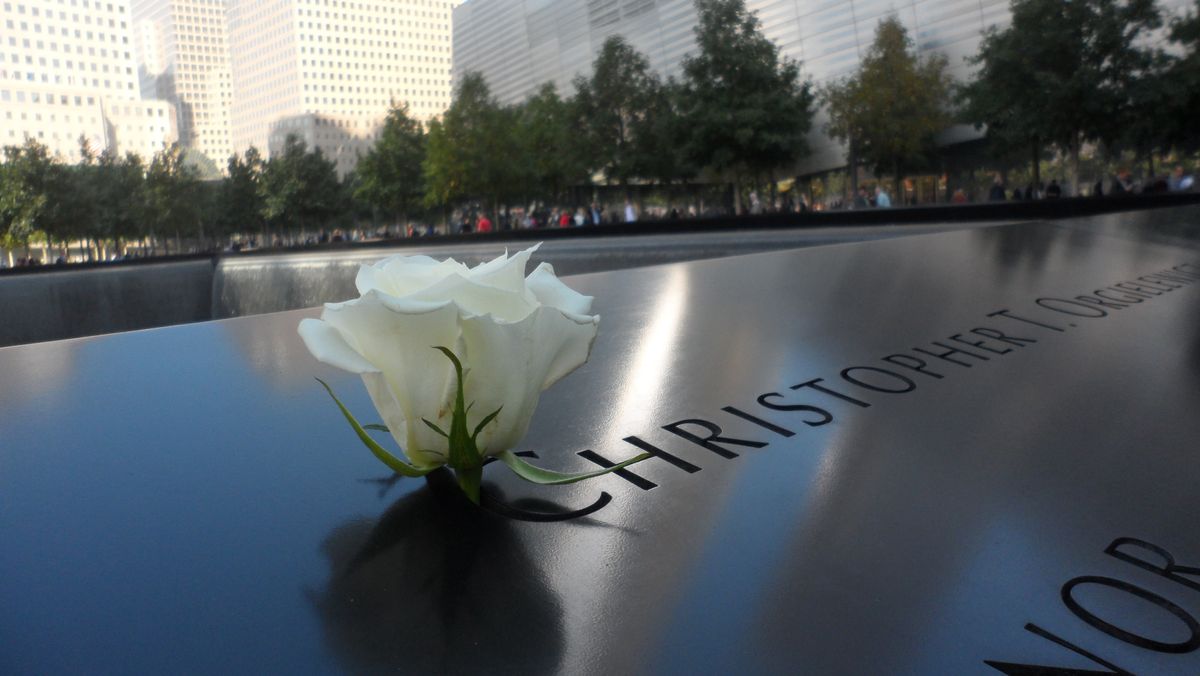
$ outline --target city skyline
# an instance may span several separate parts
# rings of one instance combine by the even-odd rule
[[[451,99],[451,11],[459,0],[266,0],[121,0],[111,3],[88,0],[25,0],[4,3],[3,25],[14,30],[0,45],[0,143],[13,146],[31,138],[47,145],[52,154],[70,162],[78,162],[80,135],[96,149],[150,156],[175,142],[209,159],[221,173],[229,156],[255,146],[266,156],[279,151],[288,135],[295,135],[312,148],[320,148],[344,177],[374,144],[391,105],[404,102],[413,116],[425,123],[444,112]],[[83,109],[38,111],[34,104],[60,105]],[[62,54],[79,54],[78,59],[55,58],[62,40]],[[91,79],[74,71],[98,75]]]

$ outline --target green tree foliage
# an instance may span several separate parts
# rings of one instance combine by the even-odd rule
[[[1138,41],[1162,23],[1154,0],[1012,0],[1012,23],[1003,30],[990,29],[972,63],[979,67],[975,78],[961,90],[965,119],[979,127],[986,125],[988,136],[1002,146],[1026,146],[1034,158],[1040,158],[1042,146],[1052,145],[1070,156],[1072,193],[1078,194],[1079,149],[1085,142],[1118,139],[1122,130],[1141,111],[1131,84],[1153,67],[1154,55]]]
[[[149,234],[145,227],[152,215],[147,212],[147,194],[146,171],[139,156],[130,153],[120,158],[114,153],[106,151],[99,156],[96,163],[77,168],[77,184],[81,184],[89,204],[77,206],[85,207],[88,214],[88,229],[86,235],[96,240],[112,240],[119,243],[123,240]],[[157,188],[162,189],[162,176],[158,176]],[[186,190],[172,193],[182,197],[187,194]]]
[[[762,34],[759,19],[746,9],[744,0],[696,0],[699,21],[695,31],[700,53],[685,59],[682,117],[690,131],[686,151],[695,165],[708,168],[719,175],[760,177],[780,169],[787,169],[808,152],[805,137],[810,128],[813,112],[813,94],[809,83],[801,79],[798,63],[780,56],[778,47]]]
[[[426,136],[421,123],[410,116],[407,105],[393,103],[384,123],[381,135],[375,146],[359,161],[356,169],[354,197],[383,212],[393,215],[403,224],[407,222],[409,214],[420,208],[425,193],[423,163],[425,158]]]
[[[27,139],[23,146],[8,146],[3,149],[4,161],[0,166],[0,244],[9,249],[28,246],[30,240],[36,233],[53,229],[56,191],[55,187],[61,183],[62,167],[51,158],[46,147],[33,139]]]
[[[552,83],[545,83],[516,110],[517,154],[512,158],[521,183],[520,196],[524,200],[535,198],[560,200],[569,186],[580,185],[588,181],[590,174],[586,161],[586,147],[578,133],[573,102],[563,100]]]
[[[831,136],[847,144],[852,170],[859,162],[873,165],[876,174],[892,174],[897,195],[903,173],[926,165],[935,153],[934,135],[949,125],[952,120],[948,106],[951,85],[945,57],[941,55],[919,58],[904,26],[893,16],[878,23],[873,43],[854,75],[825,89],[823,97],[828,107],[830,120],[827,130]],[[851,171],[856,190],[856,172]]]
[[[227,162],[227,178],[220,183],[218,200],[216,206],[214,234],[225,236],[243,232],[257,232],[262,230],[264,223],[263,215],[264,205],[262,178],[264,163],[258,150],[252,146],[245,151],[242,156],[232,155]]]
[[[309,152],[306,143],[294,135],[288,135],[281,153],[267,162],[261,176],[263,203],[262,213],[268,225],[283,230],[320,227],[343,211],[346,206],[345,195],[338,180],[334,163],[325,158],[319,148]]]
[[[470,199],[482,200],[493,210],[501,200],[516,193],[519,185],[516,133],[516,111],[501,107],[493,97],[484,78],[479,73],[467,73],[459,83],[451,106],[440,120],[431,121],[429,125],[426,159],[423,166],[426,185],[425,203],[429,206],[445,205]]]
[[[672,77],[658,87],[647,108],[643,127],[646,132],[639,137],[639,169],[643,177],[668,185],[678,181],[687,181],[698,175],[698,169],[688,152],[691,128],[684,116],[687,93],[684,86]]]
[[[1196,124],[1194,118],[1196,111],[1200,109],[1200,0],[1197,0],[1192,10],[1172,23],[1169,36],[1182,53],[1171,60],[1161,81],[1162,85],[1159,89],[1170,94],[1160,109],[1166,114],[1155,118],[1161,121],[1164,134],[1163,144],[1188,153],[1194,153],[1200,150],[1200,125]]]
[[[201,225],[201,205],[198,199],[199,185],[198,171],[184,163],[184,152],[178,144],[173,145],[155,154],[147,170],[145,182],[148,216],[146,234],[152,236],[157,233],[174,235],[177,241],[186,236],[203,235],[199,230]]]
[[[652,128],[648,118],[662,84],[650,70],[648,60],[618,35],[606,39],[593,65],[591,78],[576,77],[574,81],[576,111],[585,142],[585,156],[591,170],[603,173],[607,180],[627,185],[631,179],[644,175],[645,156],[652,140]]]

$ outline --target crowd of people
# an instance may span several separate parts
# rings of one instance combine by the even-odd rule
[[[448,234],[546,228],[567,228],[705,217],[731,216],[737,211],[754,215],[772,213],[801,213],[814,210],[866,209],[890,208],[897,203],[917,204],[914,195],[902,196],[898,202],[881,182],[875,185],[860,187],[849,202],[837,196],[815,205],[800,191],[788,191],[768,200],[762,199],[757,191],[751,191],[739,208],[719,204],[691,203],[681,206],[639,205],[629,199],[611,205],[595,201],[585,206],[557,206],[535,203],[527,207],[500,207],[494,217],[478,204],[456,211],[444,226],[428,223],[374,229],[325,230],[296,237],[274,237],[269,241],[274,248],[393,237],[418,237]],[[1136,180],[1128,169],[1121,169],[1107,181],[1101,180],[1080,193],[1093,197],[1192,191],[1198,189],[1195,177],[1178,164],[1167,174]],[[990,202],[1040,200],[1068,197],[1068,192],[1056,176],[1047,183],[1008,186],[1001,173],[995,173],[986,196],[978,196]],[[0,255],[0,267],[34,267],[46,264],[40,256],[30,254],[13,259]],[[123,252],[114,252],[100,260],[120,261],[149,256],[149,251],[128,246]],[[251,236],[230,242],[228,251],[259,249],[259,239]],[[950,204],[963,204],[975,201],[963,188],[957,188],[949,196]],[[54,265],[64,265],[80,257],[70,258],[63,251],[54,261]]]

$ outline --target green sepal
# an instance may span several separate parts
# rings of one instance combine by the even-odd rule
[[[501,407],[484,418],[477,426],[472,436],[472,440],[476,439],[486,425],[498,416],[501,411],[502,407]]]
[[[365,430],[379,431],[383,432],[390,433],[390,429],[386,425],[380,424],[370,424],[363,426]]]
[[[577,474],[569,474],[543,469],[528,463],[509,450],[505,450],[498,454],[498,458],[516,474],[524,480],[541,485],[557,485],[568,484],[607,474],[624,468],[651,457],[651,453],[644,453],[608,468],[592,472]]]
[[[409,464],[391,454],[372,439],[351,413],[342,403],[334,393],[331,387],[318,377],[318,382],[325,388],[361,440],[376,457],[395,472],[404,476],[413,478],[425,476],[439,467],[420,468]]]
[[[438,434],[443,437],[449,438],[449,435],[434,423],[428,420],[429,419],[422,418],[422,422]]]
[[[449,454],[448,465],[457,472],[474,470],[482,467],[483,459],[467,427],[463,367],[461,362],[451,350],[442,346],[433,346],[453,362],[457,378],[457,388],[449,432],[447,436]],[[464,490],[469,491],[468,486],[464,484]]]

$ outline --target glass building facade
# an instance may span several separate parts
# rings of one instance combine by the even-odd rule
[[[619,34],[648,57],[652,68],[662,76],[679,75],[685,55],[696,49],[693,30],[697,19],[693,0],[469,0],[454,10],[454,78],[467,71],[481,71],[502,103],[521,101],[544,82],[554,82],[562,94],[572,92],[571,81],[577,74],[590,74],[591,64],[607,36]],[[851,74],[873,41],[877,23],[886,16],[896,16],[907,29],[920,54],[945,53],[953,76],[961,81],[970,75],[966,58],[976,53],[985,30],[992,25],[1002,29],[1010,21],[1009,0],[746,0],[747,7],[759,17],[764,33],[779,45],[784,56],[800,61],[805,76],[818,86]],[[843,148],[822,133],[828,118],[819,111],[809,140],[813,152],[798,169],[801,174],[845,166]],[[961,126],[946,130],[940,140],[947,144],[978,137],[973,129]],[[1159,0],[1165,14],[1177,13],[1190,5],[1189,0]]]

